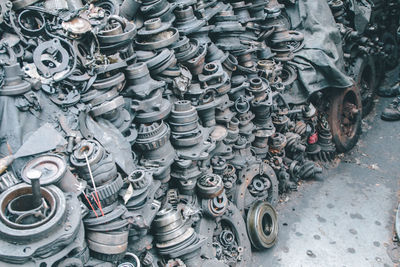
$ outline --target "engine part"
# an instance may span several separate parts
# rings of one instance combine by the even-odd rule
[[[0,193],[4,192],[4,191],[13,186],[22,182],[21,180],[16,177],[13,173],[14,172],[4,172],[0,177]]]
[[[29,36],[36,36],[42,33],[43,33],[46,21],[41,13],[31,10],[24,10],[19,14],[18,18],[18,22],[21,28],[21,31],[25,34]]]
[[[31,90],[31,85],[29,82],[22,79],[22,75],[23,75],[20,67],[19,64],[13,64],[9,66],[3,66],[4,76],[4,84],[3,84],[1,89],[0,90],[0,95],[11,96],[17,95],[21,95]]]
[[[88,185],[86,189],[87,191],[88,198],[91,204],[92,203],[96,203],[95,199],[100,202],[102,206],[106,206],[110,205],[116,201],[117,201],[118,194],[123,185],[123,181],[121,176],[118,172],[118,175],[113,179],[101,185],[96,187],[96,190]],[[98,200],[97,198],[98,195]]]
[[[86,235],[88,246],[93,256],[94,257],[101,260],[113,262],[124,258],[128,243],[128,231],[127,229],[123,231],[101,232],[96,232],[88,231]]]
[[[262,128],[257,129],[254,133],[254,137],[255,137],[254,141],[252,143],[252,148],[257,157],[261,158],[265,158],[269,150],[269,142],[270,138],[274,135],[275,131],[275,128],[274,128],[272,123],[268,124],[266,124],[266,126]]]
[[[206,90],[215,90],[219,96],[229,91],[230,87],[228,74],[224,71],[220,62],[218,61],[214,61],[206,64],[204,67],[203,73],[198,75],[198,78],[200,82],[202,87]]]
[[[25,183],[30,183],[30,180],[27,174],[33,170],[40,172],[40,185],[45,186],[53,184],[56,185],[65,192],[73,192],[77,193],[79,189],[75,186],[78,182],[77,178],[72,174],[68,168],[66,160],[61,156],[54,154],[46,154],[35,158],[29,161],[22,169],[21,176]]]
[[[83,18],[77,17],[75,18],[74,18],[69,21],[63,21],[61,24],[62,28],[69,33],[75,35],[82,35],[88,32],[92,29],[92,26],[89,21]]]
[[[203,126],[206,127],[210,127],[215,125],[216,124],[215,115],[215,108],[216,104],[214,100],[215,99],[215,95],[214,91],[210,90],[205,90],[199,98],[199,101],[197,106],[196,104],[196,109],[198,112],[199,117],[201,120]]]
[[[79,201],[74,195],[69,193],[65,194],[55,186],[51,185],[47,187],[38,187],[39,193],[42,197],[39,207],[33,205],[38,201],[34,200],[33,188],[26,184],[20,184],[8,189],[0,195],[1,210],[0,211],[0,228],[1,242],[4,249],[1,251],[0,260],[5,263],[24,264],[34,261],[41,264],[50,265],[66,256],[73,250],[83,250],[83,229],[81,223],[81,216],[79,212],[72,212],[80,209]]]
[[[197,31],[198,30],[206,24],[206,20],[199,20],[194,16],[193,9],[191,6],[186,6],[180,7],[178,6],[175,10],[174,12],[176,17],[176,21],[174,23],[180,34],[187,35]]]
[[[288,192],[291,190],[296,190],[297,188],[296,180],[296,176],[291,176],[287,171],[286,167],[282,158],[278,156],[273,156],[270,160],[271,166],[275,172],[279,182],[279,193]],[[293,178],[292,180],[290,179]]]
[[[126,69],[126,74],[128,81],[128,86],[125,90],[127,96],[136,97],[143,99],[156,89],[163,87],[164,83],[155,81],[156,80],[151,79],[147,66],[143,63],[138,63],[129,66]]]
[[[299,179],[315,179],[313,178],[319,179],[321,178],[322,170],[323,169],[314,163],[315,162],[309,161],[305,161],[301,163],[297,162],[298,161],[294,161],[290,164],[289,169],[289,171],[293,180],[297,181]]]
[[[168,126],[162,121],[159,123],[155,122],[149,125],[142,124],[139,126],[138,135],[135,145],[143,152],[140,162],[142,166],[152,168],[158,168],[153,173],[154,178],[163,182],[167,182],[170,178],[170,167],[174,160],[175,152],[169,140],[170,130]]]
[[[275,243],[277,239],[278,233],[278,223],[277,214],[274,208],[266,202],[260,201],[256,201],[250,208],[247,214],[246,219],[246,225],[250,240],[253,246],[258,249],[264,249],[272,247]]]
[[[304,159],[304,152],[306,151],[306,147],[303,143],[301,139],[301,136],[295,133],[291,132],[286,132],[285,136],[287,143],[285,147],[285,151],[286,151],[285,155],[293,159]]]
[[[194,260],[199,260],[201,246],[203,245],[206,239],[195,232],[193,228],[186,224],[182,217],[182,215],[179,210],[164,209],[159,211],[153,223],[156,230],[155,235],[157,241],[156,245],[158,252],[162,255],[167,255],[171,258],[181,258],[186,261],[196,259]]]
[[[137,209],[143,205],[146,201],[150,192],[150,187],[153,183],[153,179],[151,173],[147,171],[143,170],[136,170],[128,176],[128,183],[132,186],[133,192],[127,196],[128,192],[124,193],[125,206],[129,209]]]
[[[133,253],[127,252],[124,257],[119,264],[118,267],[139,267],[141,266],[140,259]]]
[[[93,175],[93,179],[97,187],[104,184],[113,179],[117,176],[117,171],[115,162],[112,155],[107,152],[103,146],[98,142],[94,140],[83,140],[75,146],[73,152],[70,157],[71,163],[76,167],[78,172],[81,177],[86,180],[89,184],[93,184],[92,183],[91,175]],[[90,171],[88,166],[88,165],[90,166]]]
[[[235,16],[233,11],[220,11],[215,17],[215,28],[211,31],[215,36],[216,40],[215,44],[221,49],[225,51],[236,50],[240,50],[246,47],[240,43],[240,37],[241,33],[245,32],[245,28],[239,23],[236,16]]]
[[[251,165],[246,169],[241,170],[238,175],[238,177],[242,182],[238,187],[233,197],[233,201],[243,215],[246,211],[256,199],[262,200],[266,200],[274,206],[278,203],[278,180],[273,169],[265,162],[262,163],[256,163]]]
[[[138,39],[135,44],[141,49],[146,50],[151,50],[160,49],[168,46],[176,42],[179,38],[179,31],[175,28],[171,28],[170,24],[162,22],[160,18],[154,18],[144,22],[145,28],[138,31]]]
[[[223,185],[222,178],[218,175],[214,174],[208,175],[210,174],[207,174],[199,179],[198,178],[197,185],[197,191],[200,196],[204,198],[214,198],[220,195],[223,191]]]
[[[318,136],[318,145],[320,146],[321,150],[319,155],[319,159],[323,161],[329,161],[333,160],[334,156],[335,156],[336,150],[332,141],[332,136],[329,124],[326,119],[325,117],[319,117],[319,122],[317,126]]]
[[[181,100],[174,103],[174,107],[170,115],[169,122],[171,129],[171,141],[174,146],[179,147],[188,147],[193,146],[197,144],[203,139],[202,132],[198,124],[198,117],[196,109],[191,105],[190,101],[185,100]]]
[[[33,61],[36,67],[41,74],[46,78],[51,78],[57,74],[61,76],[63,72],[68,71],[69,67],[69,62],[70,56],[66,49],[61,45],[60,40],[56,38],[52,40],[41,43],[37,46],[33,53]]]
[[[89,213],[83,220],[86,231],[99,232],[103,232],[120,231],[128,226],[129,222],[127,219],[123,218],[124,215],[127,211],[126,207],[122,205],[118,205],[115,201],[112,205],[106,206],[102,208],[103,214],[100,209],[92,210]]]
[[[191,40],[185,36],[181,36],[177,42],[170,47],[174,49],[175,55],[175,56],[179,62],[183,63],[194,57],[195,57],[199,50],[199,42],[196,40]]]
[[[269,150],[272,155],[283,156],[285,155],[285,151],[284,148],[286,147],[287,143],[286,136],[278,132],[277,132],[271,136],[270,141],[270,148]]]
[[[246,266],[250,260],[251,256],[249,249],[251,245],[247,235],[245,223],[239,210],[230,202],[229,202],[227,210],[217,222],[204,218],[199,222],[199,234],[210,237],[206,240],[207,245],[202,247],[201,254],[208,258],[215,258],[228,265],[231,264],[236,264],[236,266]]]
[[[201,205],[202,209],[206,216],[207,215],[213,217],[218,217],[222,216],[225,212],[228,206],[229,201],[224,191],[221,194],[211,199],[204,199],[201,201]]]
[[[125,44],[127,41],[132,40],[136,33],[136,28],[135,24],[123,19],[118,16],[112,15],[108,17],[108,23],[106,27],[96,35],[100,43],[102,50],[106,50],[112,47],[114,48],[120,48],[121,44]]]
[[[187,195],[193,195],[195,190],[197,179],[203,175],[203,173],[200,169],[197,161],[181,159],[176,159],[172,168],[171,177],[178,181],[179,193]]]

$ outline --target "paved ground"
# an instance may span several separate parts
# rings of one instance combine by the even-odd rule
[[[379,99],[375,110],[363,121],[363,134],[359,143],[350,153],[342,157],[337,167],[328,170],[326,179],[322,181],[305,182],[297,192],[290,193],[283,203],[278,204],[280,234],[278,242],[275,247],[267,251],[253,253],[253,266],[399,266],[400,258],[399,248],[391,241],[394,235],[394,218],[399,196],[400,182],[400,122],[387,122],[380,120],[379,115],[384,108],[392,99]]]

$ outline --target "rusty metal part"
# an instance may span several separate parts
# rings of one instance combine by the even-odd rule
[[[194,16],[193,9],[191,6],[184,6],[182,7],[178,6],[175,10],[174,12],[176,17],[176,21],[174,23],[180,34],[187,35],[197,31],[198,30],[206,24],[206,20],[199,20]]]
[[[289,169],[289,171],[293,180],[297,181],[299,179],[320,179],[321,177],[322,172],[322,168],[317,165],[312,161],[305,161],[301,163],[297,162],[298,161],[294,161],[290,164]]]
[[[104,233],[100,232],[96,232],[88,231],[86,235],[88,246],[91,251],[93,256],[101,260],[114,262],[112,261],[120,260],[124,258],[128,243],[128,229],[124,230]]]
[[[170,45],[177,41],[179,38],[179,31],[175,28],[171,28],[170,24],[161,22],[160,18],[154,18],[156,19],[151,19],[144,22],[145,28],[138,31],[138,39],[136,42],[136,44],[140,49],[147,50],[161,49]]]
[[[209,199],[210,198],[214,198],[222,194],[223,190],[223,184],[222,179],[219,175],[213,174],[207,174],[197,180],[197,191],[198,193],[201,197]]]
[[[201,202],[201,206],[205,215],[207,215],[213,217],[218,217],[222,216],[225,212],[228,206],[229,201],[224,191],[221,194],[211,199],[203,199]]]
[[[54,40],[44,42],[39,44],[36,48],[33,53],[33,61],[35,65],[42,75],[46,78],[50,78],[57,74],[63,73],[68,70],[69,60],[70,62],[70,56],[66,49],[62,47],[59,39],[52,39]]]
[[[151,92],[164,86],[164,83],[153,80],[150,76],[148,68],[145,63],[137,63],[132,65],[131,65],[126,68],[126,76],[128,81],[128,85],[126,89],[126,95],[132,97],[136,97],[142,99],[146,98]],[[162,50],[165,51],[167,50]]]
[[[127,252],[124,257],[120,262],[118,266],[119,267],[140,267],[141,265],[139,257],[134,254],[135,253]]]
[[[332,141],[332,136],[330,127],[328,122],[325,117],[319,117],[319,122],[317,126],[318,136],[318,145],[320,146],[321,150],[319,155],[319,159],[323,161],[329,161],[333,160],[336,153],[336,149]]]
[[[78,17],[76,17],[69,21],[63,21],[61,24],[62,28],[69,33],[76,35],[80,35],[84,34],[88,32],[92,29],[92,27],[89,21],[85,19]]]
[[[230,202],[229,202],[227,210],[217,222],[210,221],[204,218],[200,222],[199,230],[200,234],[208,236],[207,245],[202,248],[202,254],[206,255],[211,258],[216,258],[228,265],[234,263],[238,266],[245,266],[249,263],[251,256],[250,249],[251,245],[247,235],[245,223],[239,210]]]
[[[162,121],[160,123],[154,122],[149,125],[141,124],[138,130],[138,136],[135,145],[143,152],[142,156],[140,160],[141,165],[147,168],[158,168],[153,173],[155,179],[162,180],[160,181],[167,182],[170,178],[170,167],[174,160],[175,152],[169,140],[170,134],[170,130],[168,126]]]
[[[329,118],[328,119],[336,149],[340,152],[349,150],[357,141],[361,131],[361,107],[362,107],[360,94],[358,89],[354,86],[353,86],[336,93],[332,98],[330,106]]]
[[[22,79],[23,74],[19,65],[20,64],[13,64],[9,66],[3,66],[4,74],[4,84],[3,84],[1,89],[0,90],[0,95],[8,96],[21,95],[31,90],[31,85],[29,82]]]
[[[197,75],[201,73],[203,69],[205,61],[205,57],[207,52],[207,44],[199,44],[198,51],[193,58],[181,63],[184,65],[190,70],[193,75]]]
[[[198,78],[201,84],[202,88],[206,89],[207,90],[215,90],[219,96],[225,93],[230,90],[229,78],[228,74],[224,71],[220,62],[218,61],[214,61],[204,65],[203,73],[198,75]]]
[[[64,157],[54,154],[46,154],[37,157],[29,161],[23,168],[21,174],[22,179],[27,183],[30,184],[30,180],[27,174],[33,170],[40,172],[40,185],[45,186],[52,184],[56,185],[65,192],[78,192],[76,185],[78,183],[77,179],[71,172],[68,168],[67,162]]]
[[[92,183],[91,178],[90,172],[87,166],[89,163],[94,181],[97,187],[113,179],[117,176],[117,171],[115,162],[112,155],[108,153],[100,143],[94,140],[83,140],[74,147],[74,150],[70,157],[70,160],[73,166],[75,166],[81,178],[85,179],[90,184]],[[88,162],[86,162],[86,157],[88,158]]]
[[[285,135],[282,134],[278,132],[275,133],[275,134],[271,136],[270,141],[270,148],[269,150],[272,155],[284,155],[285,152],[284,149],[286,147],[287,141]]]
[[[233,197],[233,201],[242,213],[243,215],[246,209],[248,209],[255,200],[266,200],[274,206],[277,204],[278,198],[278,181],[274,171],[266,162],[262,163],[256,163],[251,165],[246,169],[241,170],[238,175],[238,178],[241,182],[236,191]]]
[[[72,212],[74,210],[79,210],[79,201],[73,194],[69,194],[64,195],[60,189],[52,185],[45,188],[40,188],[40,192],[43,198],[43,203],[47,203],[41,208],[37,208],[33,206],[32,195],[32,187],[25,184],[20,184],[8,189],[0,195],[1,210],[0,211],[0,228],[1,242],[5,249],[0,254],[0,261],[9,263],[20,264],[31,262],[32,259],[43,264],[49,264],[53,259],[53,262],[61,259],[73,250],[83,246],[83,231],[80,213]],[[12,209],[12,214],[5,211]],[[25,247],[30,247],[29,251]],[[41,209],[40,214],[38,209]]]
[[[256,155],[260,158],[265,158],[269,150],[269,138],[275,133],[275,129],[271,123],[266,125],[266,126],[262,128],[258,128],[254,133],[255,138],[252,144],[252,147]]]
[[[170,47],[174,49],[175,55],[178,61],[183,63],[194,57],[198,53],[199,49],[199,42],[196,40],[190,40],[185,36],[181,36],[177,42]]]
[[[216,45],[221,49],[225,51],[235,50],[239,50],[245,48],[240,42],[240,37],[239,39],[241,33],[245,32],[245,28],[239,23],[236,16],[235,16],[233,11],[221,11],[214,17],[215,21],[215,27],[212,31],[213,34],[215,34],[216,41]]]
[[[89,187],[88,185],[86,189],[89,201],[92,203],[96,203],[95,200],[94,194],[96,194],[96,199],[98,194],[98,199],[101,203],[102,206],[106,206],[110,205],[116,201],[117,201],[118,195],[119,192],[123,185],[123,181],[121,176],[119,173],[115,178],[101,185],[96,187],[96,191],[94,191],[94,188]]]
[[[258,249],[264,249],[272,247],[275,243],[277,239],[278,233],[278,221],[277,214],[275,210],[271,205],[266,202],[260,201],[256,201],[250,208],[247,213],[246,220],[247,231],[249,235],[249,238],[253,246]]]
[[[205,238],[197,234],[192,227],[185,222],[180,211],[171,209],[161,209],[158,213],[153,223],[155,227],[156,248],[161,255],[167,255],[171,258],[178,258],[186,259],[196,257],[199,253],[201,246],[205,242]]]
[[[4,172],[0,177],[0,193],[4,192],[4,191],[13,186],[22,182],[21,180],[16,177],[13,173],[14,172]]]
[[[171,128],[171,141],[174,146],[180,147],[184,147],[193,146],[199,143],[203,138],[202,131],[199,127],[198,122],[198,117],[196,109],[191,105],[190,101],[186,100],[174,102],[174,107],[170,115],[169,124]]]

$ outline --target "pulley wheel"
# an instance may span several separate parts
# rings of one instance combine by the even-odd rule
[[[278,234],[278,223],[277,214],[275,210],[269,203],[262,201],[256,201],[250,208],[247,214],[247,221],[246,225],[249,238],[253,246],[257,249],[264,249],[272,247],[276,243]]]

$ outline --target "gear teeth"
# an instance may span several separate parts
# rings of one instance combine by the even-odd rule
[[[118,173],[117,177],[113,180],[112,181],[101,186],[96,188],[98,196],[102,205],[105,206],[111,205],[112,203],[116,201],[119,192],[123,186],[123,181],[121,175]],[[95,203],[93,198],[91,195],[93,194],[89,194],[88,196],[91,202],[91,203]]]

